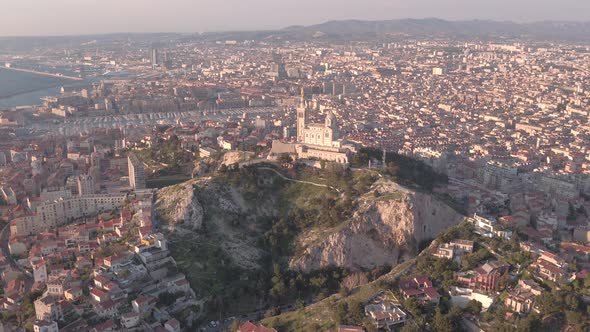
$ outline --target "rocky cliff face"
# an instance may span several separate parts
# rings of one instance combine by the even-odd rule
[[[310,271],[329,266],[337,266],[354,269],[397,264],[401,256],[415,256],[421,241],[435,238],[442,230],[460,222],[464,218],[450,207],[429,194],[411,191],[389,180],[379,179],[369,191],[358,199],[357,207],[351,217],[334,228],[322,229],[314,227],[302,231],[294,241],[295,254],[290,260],[291,268],[304,271]],[[158,216],[173,233],[185,236],[193,234],[195,240],[215,241],[237,264],[245,268],[256,268],[265,249],[260,247],[259,238],[262,232],[255,220],[279,216],[276,206],[279,193],[264,195],[258,200],[247,199],[239,187],[219,184],[207,178],[198,178],[179,185],[162,189],[158,192],[157,208]],[[208,229],[205,236],[200,230],[203,226]]]
[[[339,266],[352,269],[373,267],[387,264],[396,265],[401,253],[416,255],[420,241],[434,238],[444,229],[460,222],[464,218],[451,208],[431,195],[407,190],[390,181],[379,180],[374,188],[379,194],[375,196],[374,191],[362,197],[358,209],[350,220],[334,229],[317,232],[308,232],[300,237],[299,244],[300,248],[304,248],[299,256],[292,259],[290,263],[292,268],[308,271],[328,266]]]
[[[171,234],[170,239],[173,244],[182,245],[188,241],[196,241],[205,242],[223,251],[236,265],[246,269],[254,269],[259,268],[259,263],[264,254],[257,242],[259,238],[256,222],[257,218],[271,217],[276,211],[273,207],[274,202],[270,199],[262,201],[257,204],[249,203],[240,190],[234,186],[221,184],[209,178],[197,178],[181,184],[161,189],[157,194],[156,211],[159,218]]]
[[[161,189],[158,193],[158,198],[156,202],[156,210],[160,219],[165,223],[173,230],[177,227],[182,227],[191,230],[197,230],[201,228],[203,223],[203,207],[201,203],[194,194],[194,186],[196,181],[190,181],[185,183]]]

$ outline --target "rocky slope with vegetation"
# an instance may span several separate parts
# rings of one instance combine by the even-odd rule
[[[212,313],[247,313],[272,306],[292,303],[297,299],[307,301],[318,296],[325,296],[338,291],[341,281],[355,271],[366,271],[374,279],[383,272],[382,266],[395,266],[401,257],[412,257],[417,253],[420,243],[434,237],[443,229],[460,221],[460,215],[430,194],[398,185],[387,170],[378,172],[374,170],[345,171],[331,168],[320,170],[303,167],[284,169],[275,165],[257,165],[239,169],[223,168],[207,177],[199,177],[181,184],[161,189],[157,196],[157,214],[171,241],[171,251],[181,269],[187,273],[193,287],[199,295],[210,299],[208,308]]]
[[[158,193],[158,199],[156,203],[160,219],[172,229],[178,226],[191,230],[197,230],[201,228],[203,220],[203,208],[201,204],[194,194],[194,186],[198,181],[190,181],[185,183],[161,189]]]
[[[312,229],[298,239],[306,249],[302,255],[293,259],[290,263],[292,267],[306,271],[328,266],[338,266],[356,270],[372,268],[385,265],[395,265],[401,255],[414,256],[419,248],[419,244],[434,238],[443,230],[461,221],[463,217],[454,210],[429,194],[406,189],[389,180],[381,179],[374,184],[369,192],[360,197],[358,207],[351,218],[327,232],[319,233]]]

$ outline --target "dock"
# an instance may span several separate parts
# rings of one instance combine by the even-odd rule
[[[9,67],[4,66],[6,67],[1,67],[2,69],[30,73],[40,75],[48,76],[67,79],[72,80],[81,81],[84,79],[77,77],[64,75],[62,74],[57,74],[51,73],[32,70],[19,68]]]

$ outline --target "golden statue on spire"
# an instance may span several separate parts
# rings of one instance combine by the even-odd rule
[[[301,87],[301,91],[300,106],[298,107],[303,108],[305,108],[306,107],[305,102],[305,96],[304,87]]]

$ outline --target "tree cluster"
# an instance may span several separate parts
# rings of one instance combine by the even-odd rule
[[[423,162],[394,152],[386,152],[386,165],[385,172],[399,181],[406,184],[420,187],[430,191],[438,184],[443,184],[448,183],[448,177],[435,171]],[[351,159],[352,167],[367,167],[369,160],[378,160],[382,162],[383,154],[382,150],[371,148],[361,148]]]

